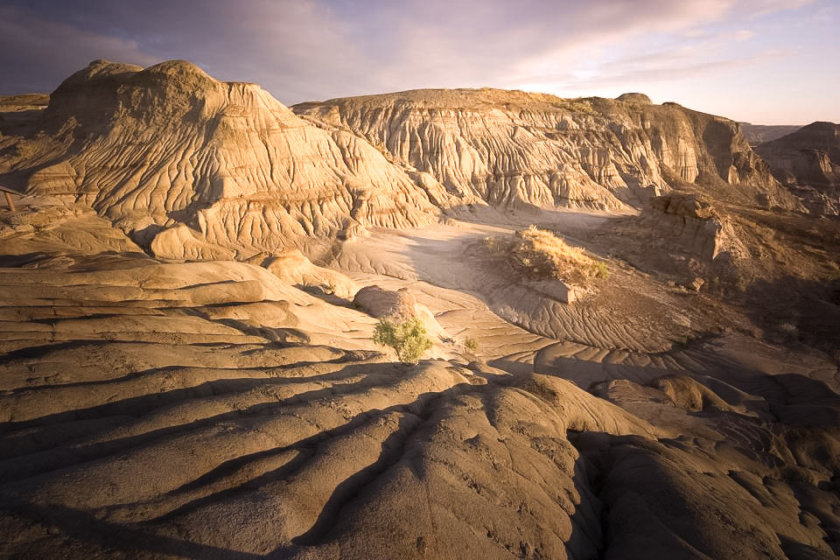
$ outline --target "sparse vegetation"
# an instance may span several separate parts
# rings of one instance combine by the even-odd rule
[[[397,324],[384,319],[380,320],[374,331],[373,341],[378,344],[392,347],[395,351],[399,360],[404,363],[413,364],[418,363],[423,354],[432,347],[432,342],[427,335],[425,327],[418,318],[411,318],[401,323]]]
[[[503,255],[515,270],[527,277],[535,279],[560,279],[574,284],[585,285],[592,279],[609,277],[609,270],[607,264],[588,255],[584,249],[568,245],[563,239],[556,236],[550,231],[539,229],[532,225],[526,230],[518,231],[514,240],[506,242],[498,238],[488,238],[485,242],[486,247],[492,252]]]
[[[473,337],[467,336],[464,340],[464,346],[466,350],[472,353],[476,352],[478,348],[478,344],[477,340]]]
[[[796,338],[798,335],[798,330],[797,326],[792,323],[788,322],[783,322],[778,325],[778,331],[786,335],[791,338]]]
[[[594,265],[595,269],[595,278],[608,278],[609,274],[609,270],[605,262],[601,261],[595,261]]]

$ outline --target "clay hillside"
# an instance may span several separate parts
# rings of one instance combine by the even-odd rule
[[[840,554],[840,227],[836,214],[836,131],[820,122],[752,150],[738,123],[633,93],[614,99],[561,97],[504,90],[420,90],[284,106],[256,84],[220,82],[189,62],[171,61],[144,68],[99,60],[70,76],[51,94],[0,98],[0,529],[0,556],[11,558],[375,559],[384,558],[568,558],[829,559]]]

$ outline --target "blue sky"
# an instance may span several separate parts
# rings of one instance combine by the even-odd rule
[[[819,119],[840,122],[840,0],[602,0],[578,1],[518,0],[414,0],[392,1],[354,0],[148,0],[140,3],[110,0],[0,0],[0,95],[52,90],[66,77],[97,57],[147,66],[173,57],[191,60],[219,79],[258,82],[284,103],[428,87],[502,87],[546,92],[568,97],[595,95],[613,97],[628,91],[646,92],[655,102],[674,101],[695,109],[760,124],[805,124]]]

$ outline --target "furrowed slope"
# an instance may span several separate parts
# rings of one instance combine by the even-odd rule
[[[146,69],[99,60],[69,78],[49,97],[49,105],[10,100],[0,110],[0,181],[34,194],[67,197],[93,208],[157,256],[180,259],[249,259],[303,245],[350,237],[365,226],[406,227],[431,222],[439,211],[472,204],[550,208],[570,205],[622,211],[678,184],[696,183],[716,197],[764,207],[796,208],[798,202],[777,183],[741,135],[737,123],[670,104],[656,106],[641,94],[627,94],[615,100],[593,98],[566,100],[547,95],[497,90],[425,90],[306,104],[295,107],[297,115],[254,84],[219,82],[186,61],[169,61]]]
[[[309,294],[263,268],[238,262],[165,263],[131,251],[130,242],[116,230],[102,246],[88,246],[70,231],[104,231],[103,218],[24,202],[16,213],[0,208],[0,554],[4,558],[199,558],[203,559],[494,558],[504,559],[679,558],[834,558],[840,550],[837,485],[840,468],[840,405],[836,369],[820,357],[788,352],[735,335],[659,354],[600,351],[592,346],[538,338],[503,322],[468,294],[413,285],[417,294],[450,308],[440,319],[455,331],[482,332],[478,360],[467,364],[441,336],[431,357],[414,366],[392,363],[370,340],[377,319],[332,299]],[[58,233],[46,221],[65,225]]]
[[[361,136],[419,174],[439,182],[466,204],[479,199],[494,204],[523,204],[541,207],[576,206],[616,210],[629,205],[636,206],[677,182],[700,183],[742,203],[796,208],[796,200],[781,188],[741,134],[737,122],[689,110],[675,104],[653,105],[644,94],[626,94],[615,100],[595,98],[563,99],[549,95],[489,89],[461,90],[424,90],[340,99],[296,105],[292,110],[329,130],[348,130]]]
[[[141,243],[150,243],[155,255],[176,258],[246,258],[261,252],[270,253],[294,245],[304,237],[335,237],[366,225],[397,227],[417,225],[430,220],[435,211],[424,191],[364,141],[343,131],[328,133],[305,122],[255,84],[218,82],[190,63],[172,60],[146,69],[97,60],[65,81],[52,95],[47,108],[29,131],[14,130],[19,135],[3,138],[5,149],[0,157],[0,179],[20,180],[31,193],[75,197],[112,220]]]

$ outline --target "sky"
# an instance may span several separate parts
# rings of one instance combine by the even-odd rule
[[[566,97],[592,96],[615,97],[625,92],[644,92],[656,102],[674,101],[691,108],[757,124],[806,124],[819,119],[840,122],[840,0],[228,0],[0,0],[0,95],[53,91],[64,78],[98,58],[147,66],[172,58],[192,61],[219,80],[257,82],[285,104],[347,96],[434,87],[493,87],[544,92]]]

